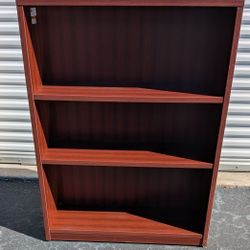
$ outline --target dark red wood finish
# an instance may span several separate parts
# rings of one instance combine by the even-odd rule
[[[97,87],[75,87],[73,88],[69,86],[61,87],[59,88],[55,86],[43,86],[38,89],[34,94],[35,100],[40,100],[75,101],[98,102],[119,102],[142,103],[212,103],[216,104],[223,103],[223,97],[219,96],[213,96],[203,95],[181,92],[177,92],[151,89],[135,87],[101,87],[101,89]]]
[[[243,6],[245,0],[154,0],[156,1],[148,0],[59,0],[17,0],[17,5],[24,6],[28,5],[28,6],[32,5],[39,6],[203,6],[212,7],[216,6],[221,7],[238,7]]]
[[[140,238],[135,242],[143,242],[139,240],[142,236],[148,242],[154,242],[158,235],[160,242],[177,243],[176,238],[196,241],[201,240],[201,233],[203,229],[203,225],[202,221],[205,216],[205,209],[207,201],[204,197],[208,198],[211,170],[177,169],[171,169],[111,167],[106,168],[102,167],[85,167],[57,165],[45,165],[45,171],[48,179],[57,205],[58,211],[55,217],[60,214],[60,218],[55,218],[58,230],[60,225],[64,225],[63,230],[74,231],[80,231],[82,235],[90,233],[93,229],[100,238],[96,235],[91,235],[100,241],[107,235],[110,235],[111,242],[119,239],[117,233],[122,240],[122,233],[130,234],[133,239],[136,235]],[[113,220],[108,221],[107,214],[111,215]],[[63,219],[63,213],[68,215],[68,219]],[[172,234],[175,235],[170,242],[169,236]],[[191,185],[184,180],[190,179]],[[82,217],[87,219],[83,221],[78,220]],[[130,219],[137,219],[138,221],[131,222]],[[121,211],[125,214],[120,219]],[[78,217],[69,219],[74,214]],[[171,227],[175,228],[176,232],[172,231]],[[176,210],[176,203],[180,207]],[[112,241],[112,232],[115,234]],[[178,236],[177,230],[181,235]],[[92,213],[96,211],[99,213]]]
[[[68,149],[49,149],[42,153],[42,164],[62,164],[85,166],[115,166],[119,167],[121,166],[125,167],[160,168],[189,168],[208,169],[212,168],[213,164],[189,159],[147,151],[131,150],[96,150]]]
[[[168,104],[128,103],[92,102],[48,101],[44,102],[38,101],[36,104],[43,128],[46,133],[46,140],[49,148],[81,149],[126,150],[140,150],[149,151],[191,159],[204,162],[213,163],[215,153],[221,113],[221,105],[211,104]],[[209,126],[212,122],[213,126]]]
[[[127,93],[135,92],[138,96],[164,94],[160,90],[206,95],[217,97],[223,97],[225,90],[236,9],[215,7],[211,8],[193,7],[110,7],[37,7],[37,24],[29,26],[43,84],[49,89],[48,86],[89,86],[96,87],[100,89],[88,88],[81,90],[91,97],[91,93],[103,91],[111,95],[115,91],[119,92],[123,89],[102,90],[101,87],[114,87],[129,88],[123,92],[125,98]],[[30,21],[29,8],[25,14]],[[46,37],[46,42],[41,42],[43,37]],[[139,87],[142,93],[136,93]]]
[[[241,20],[242,20],[243,7],[239,7],[238,9],[237,7],[237,14],[235,22],[234,31],[234,35],[233,39],[231,52],[230,57],[230,62],[228,70],[227,81],[223,106],[221,120],[220,127],[217,144],[217,148],[214,161],[214,166],[211,187],[210,192],[210,196],[208,206],[207,215],[204,233],[203,242],[204,245],[207,245],[208,234],[211,217],[214,199],[216,184],[217,176],[219,165],[222,146],[223,140],[224,131],[225,127],[228,108],[229,103],[230,99],[231,90],[233,79],[234,74],[234,70],[236,59],[238,44],[239,37],[240,33]]]
[[[75,1],[17,0],[20,29],[36,153],[44,219],[46,239],[178,244],[195,245],[206,245],[216,183],[216,179],[230,93],[242,12],[243,0],[161,0],[156,1],[144,0],[103,0],[95,1],[83,0]],[[37,8],[37,24],[31,25],[29,6]]]
[[[50,223],[49,209],[48,198],[45,196],[48,191],[48,183],[45,183],[46,181],[43,168],[40,159],[40,153],[43,149],[45,140],[42,138],[41,127],[39,121],[35,104],[33,99],[33,95],[34,89],[40,81],[40,76],[39,76],[33,48],[27,25],[27,22],[24,14],[23,7],[17,7],[19,22],[21,39],[24,64],[26,80],[28,93],[29,105],[31,116],[32,128],[34,140],[36,156],[36,161],[38,169],[39,181],[40,190],[41,194],[41,201],[43,213],[44,220],[45,234],[47,240],[51,240],[49,229]],[[33,73],[36,72],[36,74]]]
[[[63,238],[68,238],[71,240],[99,241],[120,242],[131,242],[157,243],[178,244],[198,245],[201,244],[202,235],[194,232],[158,222],[157,221],[145,218],[124,212],[94,212],[64,211],[63,210],[57,212],[54,217],[52,226],[51,227],[51,234],[53,239],[60,240]],[[99,224],[95,224],[97,220]],[[60,229],[64,227],[64,230]]]

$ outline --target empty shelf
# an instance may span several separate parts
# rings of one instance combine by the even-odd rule
[[[53,215],[50,230],[51,238],[54,240],[58,240],[62,238],[70,240],[100,241],[121,242],[128,242],[161,243],[175,244],[180,243],[190,244],[191,245],[200,244],[202,238],[201,234],[166,224],[142,217],[124,212],[116,212],[72,211],[57,211]]]
[[[136,103],[134,102],[153,103],[223,103],[223,97],[188,93],[177,92],[161,90],[149,89],[134,87],[77,87],[49,86],[44,86],[34,91],[34,96],[35,100],[52,100],[79,101],[102,102],[129,102]]]
[[[145,167],[168,168],[187,168],[210,169],[213,165],[210,163],[198,161],[190,159],[173,156],[149,151],[122,150],[106,150],[74,149],[63,149],[49,149],[43,152],[42,155],[41,160],[43,164],[58,164],[71,165],[94,166],[133,167]]]

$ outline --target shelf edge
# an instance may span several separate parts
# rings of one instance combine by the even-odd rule
[[[33,95],[35,100],[48,101],[71,101],[94,102],[117,102],[140,103],[188,103],[221,104],[223,103],[223,97],[219,96],[210,96],[206,95],[189,93],[172,91],[167,91],[161,90],[140,88],[118,87],[62,87],[54,87],[42,87],[36,90]]]

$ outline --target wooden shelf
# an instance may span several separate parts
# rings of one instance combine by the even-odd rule
[[[41,156],[41,160],[43,164],[73,165],[92,166],[102,166],[125,167],[146,167],[153,168],[151,167],[162,168],[189,168],[206,169],[210,169],[214,166],[211,163],[203,162],[164,154],[147,151],[121,150],[105,150],[71,149],[47,149]]]
[[[223,103],[223,97],[203,95],[197,94],[177,92],[160,90],[140,88],[136,87],[83,87],[43,86],[34,92],[34,99],[37,100],[78,101],[101,102],[127,102],[136,103],[140,102],[147,103]]]
[[[179,244],[182,242],[191,245],[196,245],[201,243],[202,235],[194,232],[173,226],[135,215],[124,212],[100,212],[78,211],[57,211],[53,215],[50,229],[51,239],[55,240],[59,240],[63,238],[69,240],[83,240],[119,242],[158,243]]]

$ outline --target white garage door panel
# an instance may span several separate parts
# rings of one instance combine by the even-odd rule
[[[19,84],[23,86],[24,88],[25,86],[25,78],[24,74],[16,74],[4,73],[0,73],[0,84],[4,84],[9,86],[8,87],[12,85],[12,84],[15,85]],[[8,88],[7,89],[8,91]]]
[[[0,49],[0,60],[3,61],[21,61],[22,59],[22,54],[20,49]]]
[[[0,96],[0,110],[6,109],[13,110],[19,110],[26,109],[27,107],[27,100],[14,100],[14,101],[11,99],[3,99],[1,95]]]
[[[1,98],[0,102],[4,100],[4,98],[11,99],[18,99],[14,101],[18,101],[20,102],[21,100],[27,104],[28,104],[27,96],[27,92],[26,87],[24,84],[23,86],[17,85],[4,85],[0,84],[0,96]],[[29,107],[27,106],[26,106],[27,108]]]
[[[10,163],[31,164],[35,164],[34,148],[31,130],[30,116],[29,112],[23,65],[17,18],[17,14],[14,0],[0,0],[0,163]]]
[[[18,34],[19,31],[18,24],[17,22],[12,22],[8,21],[10,22],[4,21],[6,22],[1,22],[0,25],[0,34],[4,34],[5,35],[10,34],[10,35],[14,34]]]
[[[16,8],[14,0],[0,0],[0,162],[19,163],[25,164],[29,163],[34,164],[34,149],[32,137],[27,97],[23,67],[20,41],[18,28]],[[244,9],[238,53],[230,105],[222,152],[220,170],[250,170],[250,0],[247,0]]]
[[[25,121],[27,122],[21,121],[0,121],[0,129],[1,131],[12,132],[18,131],[25,132],[31,132],[31,125],[30,121]]]
[[[11,36],[12,37],[5,35],[1,35],[0,33],[0,44],[1,48],[20,48],[21,46],[20,42],[20,38],[19,35]]]
[[[24,73],[23,62],[21,61],[0,61],[0,72],[9,73]]]
[[[13,21],[17,23],[13,23],[14,25],[18,25],[17,22],[16,7],[14,5],[12,6],[3,6],[2,4],[0,11],[0,21],[7,21],[5,22]],[[1,0],[0,3],[1,5]]]

